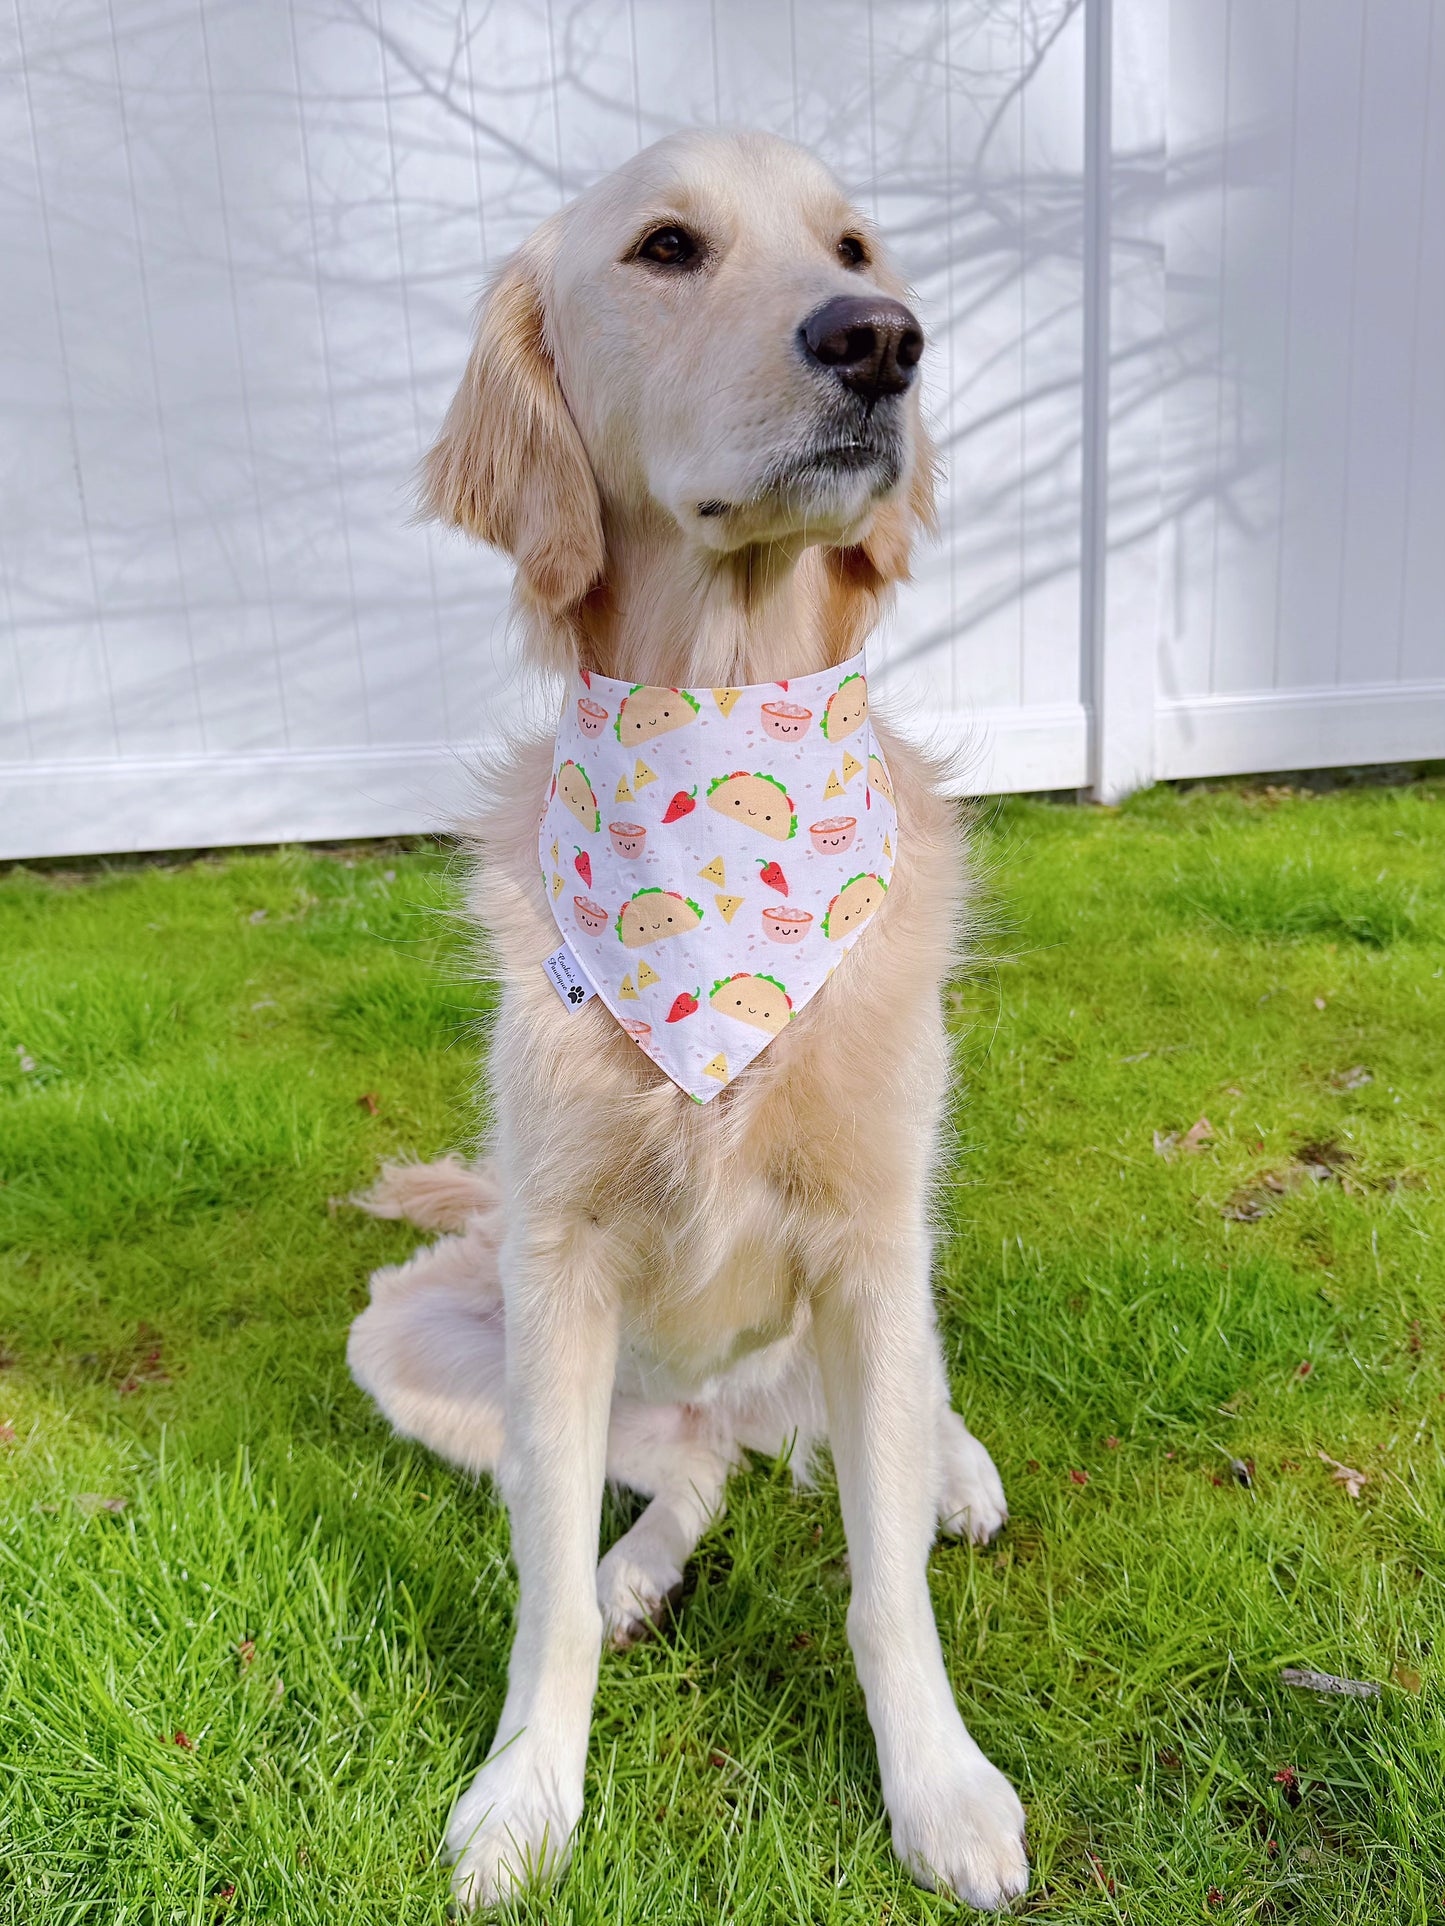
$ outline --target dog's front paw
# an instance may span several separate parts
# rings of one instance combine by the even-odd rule
[[[1024,1894],[1029,1880],[1024,1841],[1025,1812],[1009,1781],[979,1752],[956,1757],[946,1765],[911,1775],[907,1789],[889,1800],[893,1845],[897,1856],[917,1883],[931,1890],[944,1892],[980,1910],[1000,1910]]]
[[[669,1604],[681,1589],[683,1574],[667,1562],[634,1555],[628,1543],[629,1533],[616,1543],[600,1561],[597,1576],[597,1595],[603,1618],[603,1639],[614,1650],[625,1650],[652,1633],[661,1622]]]
[[[509,1902],[527,1888],[548,1881],[564,1869],[570,1853],[570,1838],[581,1812],[580,1785],[574,1796],[526,1754],[524,1737],[484,1765],[453,1807],[446,1831],[446,1849],[453,1866],[451,1890],[458,1909],[464,1912]]]
[[[1002,1482],[989,1454],[952,1410],[945,1412],[939,1435],[939,1480],[938,1503],[939,1529],[948,1534],[967,1537],[977,1544],[987,1544],[1005,1524],[1008,1513]]]

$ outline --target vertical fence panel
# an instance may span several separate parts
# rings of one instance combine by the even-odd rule
[[[1333,682],[1346,686],[1371,683],[1391,674],[1389,643],[1400,634],[1406,561],[1404,542],[1411,484],[1410,437],[1418,358],[1440,356],[1442,335],[1423,341],[1418,336],[1417,290],[1425,235],[1420,224],[1429,136],[1428,97],[1434,7],[1429,0],[1407,0],[1393,8],[1369,10],[1362,44],[1355,226],[1351,237],[1352,351],[1347,411],[1341,423],[1347,450],[1341,562],[1342,585],[1334,639]]]
[[[1085,329],[1085,413],[1083,659],[1092,706],[1091,783],[1096,797],[1111,802],[1154,778],[1155,663],[1160,591],[1163,334],[1165,300],[1163,212],[1167,93],[1167,23],[1150,0],[1101,0],[1091,10],[1088,83],[1090,215],[1085,237],[1089,260]]]
[[[1399,632],[1393,640],[1394,675],[1399,682],[1422,682],[1445,671],[1445,473],[1445,357],[1437,347],[1445,335],[1445,10],[1437,5],[1431,12],[1425,69],[1428,81],[1417,222],[1418,249],[1414,290],[1405,320],[1411,344],[1411,394],[1403,457],[1407,483],[1402,548],[1404,581]],[[1382,657],[1390,664],[1390,638],[1382,637]]]
[[[1437,342],[1444,337],[1439,45],[1445,34],[1442,0],[1405,0],[1384,9],[1355,0],[1173,0],[1168,235],[1170,332],[1181,344],[1181,379],[1167,406],[1167,515],[1174,523],[1161,636],[1156,768],[1168,776],[1403,760],[1445,754],[1445,620],[1441,614],[1440,539],[1419,539],[1424,527],[1445,528],[1445,454]]]

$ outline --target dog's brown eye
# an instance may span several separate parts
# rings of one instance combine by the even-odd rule
[[[698,242],[681,227],[666,225],[652,232],[641,242],[634,255],[635,259],[670,268],[686,267],[695,261],[699,253]]]
[[[868,265],[868,254],[864,244],[858,236],[846,235],[838,242],[836,252],[841,262],[847,267],[854,268]]]

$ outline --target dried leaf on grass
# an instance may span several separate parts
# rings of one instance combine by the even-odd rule
[[[167,1385],[174,1381],[165,1367],[161,1346],[153,1346],[134,1362],[134,1367],[117,1388],[118,1394],[124,1396],[133,1394],[145,1386]]]
[[[1322,1451],[1318,1451],[1317,1455],[1323,1463],[1331,1467],[1331,1476],[1333,1481],[1343,1485],[1350,1499],[1357,1499],[1364,1483],[1368,1482],[1369,1474],[1347,1466],[1334,1459]]]
[[[260,1678],[253,1671],[257,1655],[255,1640],[248,1637],[238,1642],[235,1648],[239,1674],[243,1678]],[[280,1675],[271,1675],[261,1688],[272,1705],[279,1706],[285,1699],[285,1685]]]
[[[1247,1223],[1259,1221],[1275,1207],[1274,1200],[1263,1192],[1252,1189],[1244,1189],[1234,1192],[1221,1208],[1221,1215],[1228,1221]]]
[[[1348,1679],[1308,1669],[1296,1668],[1284,1668],[1280,1675],[1283,1683],[1292,1687],[1330,1696],[1343,1696],[1364,1699],[1378,1698],[1383,1690],[1380,1683]]]
[[[125,1496],[114,1496],[90,1492],[73,1493],[73,1502],[85,1515],[94,1515],[101,1512],[117,1514],[125,1510],[129,1501]]]
[[[1295,1154],[1294,1166],[1314,1181],[1323,1182],[1341,1178],[1341,1174],[1355,1161],[1355,1153],[1347,1149],[1334,1140],[1323,1140],[1304,1143]]]
[[[1186,1132],[1161,1133],[1156,1129],[1153,1134],[1153,1146],[1156,1154],[1171,1162],[1180,1154],[1196,1154],[1213,1142],[1214,1136],[1212,1126],[1206,1117],[1201,1116]]]
[[[1331,1073],[1329,1080],[1331,1087],[1337,1091],[1353,1091],[1373,1083],[1372,1073],[1364,1066],[1353,1067]]]
[[[1110,1895],[1116,1894],[1116,1885],[1114,1879],[1107,1874],[1100,1858],[1094,1853],[1086,1849],[1086,1857],[1094,1877],[1099,1887]]]
[[[1393,1681],[1404,1690],[1412,1694],[1419,1694],[1422,1689],[1422,1674],[1413,1668],[1400,1663],[1393,1668]]]
[[[1331,1139],[1302,1144],[1291,1161],[1284,1169],[1264,1172],[1256,1182],[1234,1191],[1221,1207],[1221,1214],[1226,1220],[1245,1223],[1256,1222],[1274,1210],[1281,1198],[1296,1193],[1310,1184],[1337,1182],[1348,1191],[1355,1188],[1344,1174],[1355,1160],[1355,1154]]]

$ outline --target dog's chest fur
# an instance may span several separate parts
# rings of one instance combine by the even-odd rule
[[[890,736],[885,740],[900,810],[900,853],[887,902],[837,973],[734,1084],[705,1108],[678,1091],[595,1001],[574,1014],[561,1005],[540,967],[556,936],[534,861],[537,808],[551,764],[547,741],[521,746],[494,782],[492,807],[470,827],[477,863],[470,903],[503,987],[488,1071],[494,1139],[500,1165],[521,1209],[594,1228],[626,1245],[623,1363],[654,1396],[681,1397],[796,1333],[807,1296],[846,1261],[850,1245],[899,1203],[899,1189],[916,1181],[918,1135],[935,1131],[949,1078],[939,990],[954,957],[965,888],[957,810],[938,793],[935,770],[915,751]]]

